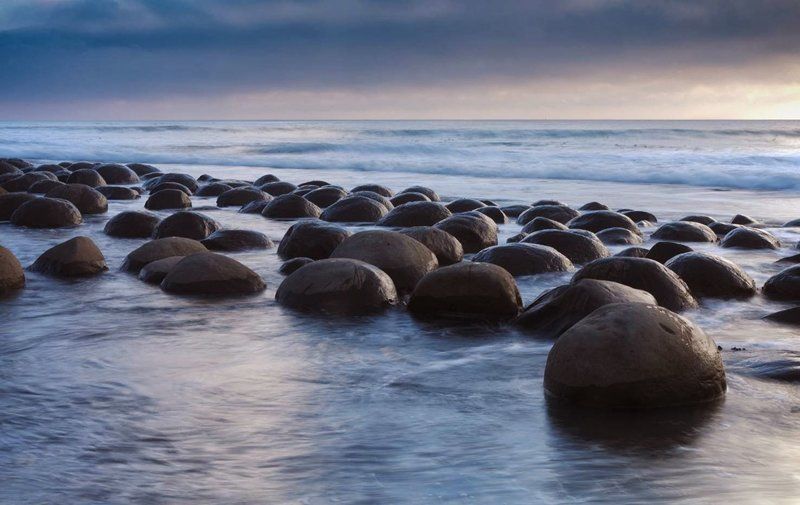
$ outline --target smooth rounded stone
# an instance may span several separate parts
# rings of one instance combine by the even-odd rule
[[[410,192],[408,193],[402,193],[395,196],[390,199],[390,201],[394,207],[395,207],[411,202],[415,202],[422,201],[429,202],[430,200],[425,194],[419,193]]]
[[[800,307],[794,307],[783,310],[767,315],[763,319],[783,324],[796,326],[800,326]]]
[[[203,184],[219,182],[219,179],[208,174],[203,174],[196,178],[199,184],[200,183],[205,183]]]
[[[275,219],[287,219],[316,218],[321,215],[322,210],[314,204],[310,202],[303,197],[295,194],[284,194],[277,197],[268,202],[264,207],[261,213],[264,217]]]
[[[137,191],[131,188],[123,186],[100,186],[94,189],[102,194],[108,200],[132,200],[140,198],[140,193]]]
[[[362,196],[373,200],[381,204],[389,211],[394,209],[394,205],[392,204],[390,199],[380,194],[374,192],[366,191],[360,191],[356,192],[351,192],[349,196]]]
[[[592,279],[583,279],[574,283],[557,287],[546,292],[529,305],[514,322],[528,331],[544,338],[557,338],[570,328],[600,307],[616,303],[627,303],[658,304],[650,293],[615,282]]]
[[[461,243],[464,253],[474,253],[491,246],[497,245],[497,225],[487,217],[479,213],[480,218],[469,214],[455,214],[435,224],[435,227],[448,233],[454,237]]]
[[[17,226],[21,226],[33,228],[51,228],[72,227],[80,225],[82,221],[82,216],[80,211],[70,202],[66,200],[43,197],[39,197],[24,203],[15,210],[10,219],[11,223]]]
[[[291,259],[297,257],[308,257],[315,260],[327,259],[341,242],[352,234],[342,227],[315,220],[299,222],[290,227],[280,242],[277,252],[282,259]]]
[[[733,230],[741,227],[741,225],[719,222],[715,222],[708,225],[711,230],[715,233],[718,238],[722,238],[728,233]]]
[[[51,190],[57,187],[66,185],[63,182],[46,179],[34,183],[29,187],[28,192],[34,194],[45,194]]]
[[[463,248],[461,244],[455,237],[444,231],[434,227],[428,226],[420,226],[403,229],[398,232],[416,240],[424,245],[435,255],[440,266],[445,266],[457,263],[463,260]]]
[[[162,172],[154,166],[148,164],[136,163],[130,163],[126,166],[138,175],[137,176],[141,178],[142,176],[150,174],[159,174]]]
[[[642,244],[643,240],[641,236],[625,228],[618,228],[617,227],[604,229],[596,233],[597,238],[601,240],[604,244],[611,245],[635,245]]]
[[[202,252],[188,255],[174,265],[167,274],[161,284],[161,288],[169,293],[192,295],[239,295],[254,294],[266,290],[266,284],[260,276],[248,267],[236,260],[220,254],[209,252]]]
[[[57,173],[63,170],[63,167],[57,164],[44,164],[40,165],[33,170],[35,172],[46,172]]]
[[[703,215],[690,215],[682,218],[678,221],[688,222],[692,222],[702,224],[707,226],[716,221],[715,219],[709,216]]]
[[[202,197],[218,197],[224,193],[233,189],[231,185],[217,182],[205,184],[198,187],[196,195]]]
[[[260,190],[265,192],[269,194],[274,197],[291,193],[298,187],[291,183],[283,181],[275,181],[258,186]]]
[[[307,187],[312,188],[317,188],[325,186],[332,186],[332,184],[326,181],[322,180],[311,180],[298,184],[298,188]]]
[[[275,298],[279,304],[296,309],[331,313],[364,314],[380,310],[397,303],[398,297],[393,281],[386,273],[373,265],[358,260],[339,258],[314,261],[299,268],[287,276],[279,286]]]
[[[726,377],[720,354],[714,341],[692,322],[662,307],[638,303],[616,303],[602,306],[562,334],[553,346],[548,356],[544,376],[544,392],[551,398],[583,406],[609,408],[648,408],[695,404],[714,400],[724,396],[726,389]]]
[[[55,175],[58,181],[66,184],[71,174],[71,172],[67,170],[63,170],[61,171],[52,175]]]
[[[96,171],[92,169],[79,169],[71,173],[66,182],[69,184],[82,184],[91,187],[105,186],[108,185],[107,181]]]
[[[618,257],[610,257],[592,261],[577,272],[573,278],[573,282],[587,278],[616,282],[651,293],[661,306],[677,312],[698,307],[697,303],[691,293],[687,284],[675,273],[656,261],[644,258]]]
[[[662,224],[651,236],[652,239],[662,240],[684,242],[705,242],[712,243],[716,242],[717,237],[713,230],[707,226],[701,223],[685,221],[678,221]]]
[[[333,222],[366,223],[376,222],[386,215],[388,212],[387,208],[379,202],[364,196],[349,196],[340,200],[329,206],[321,213],[320,218],[325,221]]]
[[[500,224],[504,224],[508,222],[506,215],[502,211],[499,207],[495,206],[485,206],[474,210],[491,218],[495,223]]]
[[[790,301],[800,300],[800,265],[796,265],[785,269],[768,279],[762,289],[763,296],[773,300]]]
[[[274,182],[278,182],[279,178],[272,174],[266,174],[261,176],[254,181],[253,185],[258,187],[268,183]]]
[[[536,244],[548,246],[553,248],[568,258],[572,263],[579,264],[587,263],[610,255],[609,251],[602,242],[593,235],[589,236],[565,230],[542,230],[530,234],[520,241],[523,243]]]
[[[720,243],[720,247],[727,248],[756,249],[779,249],[781,245],[779,240],[774,236],[766,231],[753,228],[742,227],[731,231],[723,237]]]
[[[784,227],[800,227],[800,219],[796,219],[787,222],[782,226]]]
[[[512,319],[518,315],[522,304],[520,295],[513,277],[508,271],[501,267],[487,263],[463,262],[434,270],[421,279],[412,293],[408,306],[409,311],[418,316],[431,317],[456,318],[470,320],[502,321]]]
[[[81,184],[73,184],[68,184],[56,187],[49,191],[45,196],[49,198],[61,199],[69,201],[74,204],[83,215],[100,214],[107,212],[108,208],[108,200],[103,194],[91,187]]]
[[[240,207],[254,201],[270,200],[271,196],[260,189],[249,187],[239,187],[227,191],[218,196],[216,203],[218,207],[223,207],[236,206]]]
[[[681,254],[694,251],[691,247],[685,245],[680,243],[665,241],[660,241],[653,245],[650,249],[646,257],[660,263],[665,264],[670,259]]]
[[[57,180],[50,172],[30,172],[13,178],[2,183],[4,189],[9,192],[19,192],[28,191],[35,183],[48,180],[53,181]]]
[[[541,199],[536,201],[531,204],[533,206],[562,206],[566,207],[568,205],[563,202],[557,200],[549,199]]]
[[[151,210],[182,209],[192,207],[190,197],[182,191],[175,189],[165,189],[150,195],[144,205],[146,209]]]
[[[611,210],[609,207],[601,203],[594,201],[582,205],[578,210],[583,211],[592,211],[607,210]]]
[[[304,196],[315,189],[314,187],[297,187],[299,188],[291,193],[300,196]]]
[[[629,247],[615,254],[614,256],[621,257],[637,257],[639,258],[646,257],[649,252],[649,250],[643,247]]]
[[[776,264],[796,264],[800,263],[800,254],[795,254],[793,255],[781,258],[780,259],[775,261]],[[0,220],[2,220],[1,217]]]
[[[625,215],[612,211],[606,211],[601,210],[597,211],[590,211],[574,218],[567,223],[567,226],[572,229],[581,229],[597,233],[607,229],[620,228],[628,230],[634,234],[641,235],[641,232],[633,221]],[[622,242],[626,244],[631,242]]]
[[[484,202],[484,205],[494,207],[499,207],[497,203],[491,200],[487,199],[482,199],[480,200],[483,204]]]
[[[346,197],[348,193],[344,189],[333,186],[325,186],[316,189],[304,195],[304,198],[321,208],[325,208],[330,206],[342,199]]]
[[[268,201],[265,200],[261,201],[254,201],[247,204],[241,207],[237,212],[247,214],[261,214],[266,206],[273,200]]]
[[[479,252],[472,258],[472,262],[495,264],[505,269],[513,276],[537,275],[543,273],[568,271],[573,266],[570,260],[552,247],[534,244],[522,243],[513,243],[490,247]]]
[[[148,190],[150,194],[155,194],[161,191],[168,190],[177,190],[182,192],[190,197],[194,194],[189,188],[181,184],[174,182],[164,182],[149,187]]]
[[[264,234],[259,232],[248,230],[237,230],[217,230],[200,242],[208,249],[214,251],[240,251],[256,249],[268,249],[274,246],[271,240]]]
[[[153,180],[158,182],[155,184],[161,184],[171,182],[180,184],[188,188],[191,193],[195,193],[198,188],[198,184],[194,177],[187,174],[177,173],[166,173]]]
[[[203,240],[221,228],[220,224],[214,220],[200,213],[192,211],[178,211],[163,219],[157,226],[152,236],[157,239],[171,237],[182,237],[197,240]]]
[[[394,192],[390,189],[384,186],[376,184],[364,184],[351,189],[350,193],[369,192],[375,193],[380,195],[388,199],[394,197]]]
[[[36,261],[27,269],[32,271],[54,276],[67,277],[76,277],[91,276],[109,270],[102,252],[88,236],[78,236],[49,249],[39,256]]]
[[[146,265],[139,271],[138,278],[143,281],[150,284],[160,284],[166,276],[185,256],[173,256],[154,261]]]
[[[160,221],[160,218],[154,214],[144,211],[124,211],[111,218],[106,224],[104,228],[104,233],[110,236],[122,238],[146,238],[151,237]]]
[[[25,286],[25,277],[23,269],[19,261],[11,251],[4,247],[0,246],[0,296],[4,296],[14,291],[21,289]]]
[[[283,262],[279,268],[279,273],[283,275],[289,275],[304,266],[315,261],[314,259],[303,257],[297,257]]]
[[[577,211],[564,205],[534,205],[532,208],[519,215],[516,222],[521,225],[525,225],[537,217],[542,217],[564,224],[581,214]]]
[[[501,207],[501,209],[505,215],[511,218],[515,218],[515,219],[527,210],[528,210],[532,207],[528,205],[510,205]]]
[[[474,199],[462,198],[450,202],[446,204],[447,209],[452,213],[458,213],[465,212],[473,210],[486,206],[483,202]]]
[[[140,181],[139,177],[136,172],[124,165],[118,164],[104,164],[99,166],[95,169],[109,185],[123,185],[138,184]]]
[[[94,169],[94,167],[98,165],[98,163],[86,161],[75,162],[70,164],[67,168],[71,172],[84,169]]]
[[[569,228],[565,225],[559,222],[543,217],[537,217],[525,224],[520,233],[529,234],[538,231],[550,229],[559,230],[568,230]]]
[[[526,233],[518,233],[506,239],[506,243],[517,243],[522,241],[528,234]]]
[[[18,175],[22,175],[23,172],[17,167],[3,160],[0,160],[0,175],[5,175],[9,174]]]
[[[677,274],[688,286],[693,295],[697,298],[709,298],[738,299],[749,298],[755,295],[757,290],[755,282],[746,272],[733,262],[718,256],[701,252],[687,252],[671,258],[665,266]]]
[[[27,161],[17,158],[2,158],[3,162],[10,164],[21,170],[24,169],[28,169],[33,168],[33,164]]]
[[[438,267],[438,260],[431,250],[417,240],[397,232],[381,230],[372,230],[357,233],[345,239],[331,254],[330,258],[345,258],[359,260],[373,265],[380,269],[390,276],[398,292],[403,293],[412,291],[419,280],[425,275]]]
[[[149,241],[127,255],[120,270],[137,273],[146,265],[155,261],[174,256],[186,256],[197,253],[207,252],[206,247],[198,241],[191,239],[180,237],[170,237]]]
[[[626,216],[635,222],[646,221],[652,223],[657,223],[658,221],[655,215],[651,213],[646,211],[636,210],[626,210],[624,211],[618,211],[622,214]]]
[[[394,208],[377,223],[381,226],[410,227],[419,226],[432,226],[441,221],[451,216],[451,212],[442,204],[438,202],[424,201],[406,203]]]
[[[439,196],[433,189],[423,186],[412,186],[405,189],[398,194],[409,193],[420,193],[426,195],[430,201],[436,202],[441,201]]]
[[[758,221],[746,215],[738,214],[732,218],[731,221],[732,224],[747,225],[758,224]]]

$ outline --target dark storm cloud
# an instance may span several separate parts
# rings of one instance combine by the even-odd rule
[[[241,91],[316,89],[350,89],[487,81],[510,82],[520,79],[578,74],[585,69],[631,70],[674,66],[746,66],[753,61],[797,53],[800,46],[800,1],[698,0],[646,1],[635,0],[493,1],[465,0],[327,0],[323,1],[217,0],[7,0],[0,8],[0,60],[5,75],[0,81],[0,102],[56,102],[178,95],[203,95]]]

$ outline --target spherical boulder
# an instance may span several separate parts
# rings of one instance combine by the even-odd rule
[[[592,201],[581,206],[578,210],[583,211],[588,211],[611,210],[608,206],[598,202]]]
[[[655,215],[651,213],[646,211],[634,210],[620,211],[619,212],[631,219],[632,221],[637,223],[642,221],[646,221],[652,223],[657,223],[658,221]]]
[[[7,175],[9,174],[18,176],[23,173],[19,168],[9,163],[4,160],[0,160],[0,175]]]
[[[264,209],[272,200],[268,201],[265,200],[261,201],[254,201],[247,204],[241,207],[237,212],[247,214],[262,214]]]
[[[93,188],[100,186],[104,186],[108,184],[106,180],[96,171],[92,169],[79,169],[71,173],[66,182],[69,184],[82,184]]]
[[[124,185],[137,184],[141,181],[135,171],[124,165],[118,164],[102,164],[95,169],[108,184],[120,184]]]
[[[649,252],[647,248],[634,246],[635,247],[630,247],[618,252],[613,256],[624,257],[640,257],[638,258],[646,257]]]
[[[89,237],[78,236],[49,249],[39,256],[36,261],[27,269],[32,271],[54,276],[67,277],[81,277],[94,275],[109,270],[102,252]]]
[[[376,193],[382,196],[387,198],[391,198],[394,196],[394,192],[390,189],[384,186],[377,184],[365,184],[357,186],[351,189],[351,193],[362,192],[371,192]]]
[[[421,279],[412,293],[408,306],[409,311],[418,316],[454,318],[470,320],[502,321],[511,319],[517,316],[522,304],[518,289],[511,274],[503,268],[496,265],[484,263],[463,262],[434,270]]]
[[[653,239],[684,242],[706,242],[711,243],[716,242],[717,238],[716,234],[707,226],[700,223],[685,221],[679,221],[662,224],[651,236]]]
[[[272,174],[266,174],[261,176],[254,181],[253,185],[257,187],[268,183],[280,181],[278,177]]]
[[[304,266],[315,261],[311,258],[299,257],[284,261],[279,268],[279,273],[283,275],[289,275]]]
[[[767,315],[763,319],[784,324],[796,326],[800,326],[800,307],[794,307],[783,310]]]
[[[352,234],[342,227],[315,220],[299,222],[289,228],[279,244],[277,252],[282,259],[291,259],[297,257],[307,257],[316,260],[328,258],[341,242]]]
[[[633,221],[625,215],[613,211],[603,210],[587,212],[570,220],[566,225],[572,229],[582,229],[597,233],[603,230],[615,228],[621,228],[626,229],[635,234],[640,236],[641,232]]]
[[[352,192],[348,195],[351,197],[356,196],[362,196],[373,200],[381,204],[389,211],[393,209],[394,205],[392,204],[390,199],[380,194],[368,191],[359,191],[357,192]]]
[[[452,235],[461,243],[464,253],[474,253],[497,244],[497,227],[495,223],[482,214],[477,214],[482,217],[479,217],[468,214],[455,214],[435,224],[435,227]]]
[[[12,193],[0,194],[0,221],[8,221],[13,213],[18,207],[27,202],[39,198],[35,195],[23,192],[14,192]]]
[[[725,223],[716,221],[707,226],[716,234],[717,238],[722,238],[728,233],[733,230],[741,227],[742,225],[735,224],[729,223]]]
[[[139,271],[138,278],[143,281],[150,284],[160,284],[166,276],[178,262],[180,262],[185,256],[173,256],[154,261],[146,265]]]
[[[283,195],[291,193],[298,188],[294,184],[284,181],[275,181],[258,186],[260,190],[274,197]]]
[[[676,274],[658,262],[644,258],[618,257],[610,257],[592,261],[577,272],[573,278],[573,282],[586,278],[611,281],[616,282],[651,293],[656,299],[660,305],[677,312],[698,307],[697,303],[685,282]]]
[[[197,240],[203,240],[221,228],[220,224],[211,218],[200,213],[192,211],[178,211],[163,219],[154,230],[153,237],[157,239],[171,237],[182,237]]]
[[[771,234],[763,230],[752,228],[741,227],[733,230],[724,236],[720,243],[720,247],[727,248],[756,249],[779,249],[781,245],[779,240]]]
[[[438,202],[440,199],[439,195],[432,189],[427,187],[421,186],[412,186],[405,189],[398,194],[409,193],[419,193],[427,196],[430,201]]]
[[[248,267],[236,260],[220,254],[209,252],[201,252],[188,255],[175,264],[169,271],[161,283],[161,288],[165,291],[171,293],[193,295],[239,295],[254,294],[262,291],[266,288],[266,284],[260,276]]]
[[[164,182],[153,185],[145,186],[151,195],[152,195],[165,190],[177,190],[182,192],[186,195],[190,197],[193,195],[193,192],[187,187],[181,184],[174,182]]]
[[[146,238],[151,237],[160,221],[160,218],[154,214],[144,211],[124,211],[111,218],[106,224],[103,232],[110,236],[124,238]]]
[[[569,228],[565,225],[557,221],[542,217],[537,217],[530,221],[522,228],[521,233],[526,234],[526,235],[538,231],[550,229],[559,230],[568,230]]]
[[[665,264],[670,259],[680,254],[694,251],[691,247],[679,243],[666,241],[660,241],[653,245],[650,249],[646,257],[660,263]]]
[[[773,300],[790,301],[800,300],[800,265],[796,265],[785,269],[768,279],[762,289],[762,292],[765,297]]]
[[[192,207],[191,200],[187,194],[177,189],[165,189],[150,195],[144,205],[146,209],[151,210],[183,209]]]
[[[227,184],[216,182],[206,184],[199,186],[195,196],[204,197],[219,197],[224,193],[233,189],[233,187]]]
[[[4,296],[25,286],[25,277],[23,269],[19,261],[10,250],[0,246],[0,296]]]
[[[531,206],[527,205],[522,205],[517,204],[513,205],[509,205],[501,207],[501,209],[506,216],[513,218],[519,217],[522,213],[531,208]]]
[[[473,257],[472,262],[494,264],[503,268],[515,277],[520,276],[535,275],[543,273],[568,271],[573,266],[570,260],[552,247],[526,243],[515,243],[490,247],[479,252]]]
[[[477,212],[483,214],[492,219],[495,223],[500,224],[504,224],[508,222],[508,220],[506,216],[499,207],[495,206],[488,206],[488,205],[474,210]]]
[[[83,184],[66,184],[51,189],[45,196],[49,198],[63,199],[72,202],[83,215],[96,214],[106,213],[108,209],[108,202],[106,198],[103,194],[92,188]]]
[[[426,226],[431,226],[453,215],[445,206],[438,202],[424,201],[406,203],[394,208],[379,221],[377,225],[384,226],[403,227]]]
[[[335,186],[322,186],[302,196],[322,209],[332,205],[347,196],[347,192],[343,189]]]
[[[625,228],[613,227],[615,228],[610,228],[604,229],[596,233],[596,237],[605,244],[610,245],[635,245],[642,244],[643,240],[640,235]]]
[[[28,188],[28,192],[34,194],[46,194],[51,190],[57,187],[66,185],[60,181],[54,181],[49,179],[45,179],[34,183]]]
[[[433,253],[428,248],[418,241],[397,232],[380,230],[371,230],[357,233],[345,239],[331,254],[331,258],[343,258],[359,260],[374,265],[390,276],[398,292],[403,293],[411,291],[422,277],[432,270],[438,267],[438,261]]]
[[[265,217],[275,219],[287,219],[316,218],[321,215],[322,210],[317,206],[303,197],[295,194],[284,194],[274,198],[266,204],[261,214]]]
[[[264,234],[259,232],[248,230],[232,230],[219,230],[214,232],[200,242],[208,249],[214,251],[240,251],[256,249],[268,249],[274,246],[271,240]]]
[[[486,205],[482,202],[474,199],[462,198],[463,199],[458,199],[446,204],[446,208],[452,213],[456,213],[465,212],[477,209]]]
[[[425,201],[431,201],[425,194],[419,193],[410,192],[408,193],[401,193],[391,198],[390,201],[394,207],[396,207],[410,202]]]
[[[296,309],[349,314],[362,314],[376,311],[397,303],[398,299],[396,289],[389,275],[373,265],[354,259],[337,258],[314,261],[299,268],[286,277],[278,288],[275,299],[282,305]]]
[[[53,181],[57,181],[57,179],[52,173],[46,172],[29,172],[7,180],[2,183],[3,188],[8,192],[17,192],[28,191],[35,183],[48,180]]]
[[[388,211],[384,205],[373,199],[362,196],[349,196],[336,202],[329,206],[321,213],[320,218],[325,221],[332,222],[340,222],[355,223],[359,222],[366,223],[376,222],[386,215]]]
[[[127,255],[121,268],[124,271],[137,273],[146,265],[154,261],[174,256],[185,256],[196,253],[207,252],[206,247],[196,240],[180,237],[170,237],[168,238],[158,239],[147,242]]]
[[[749,216],[741,214],[738,214],[732,218],[731,221],[732,224],[749,225],[758,224],[758,221]]]
[[[412,238],[423,244],[435,255],[440,266],[446,266],[460,262],[463,258],[463,248],[461,244],[455,237],[444,231],[434,227],[426,226],[420,226],[403,229],[398,232]]]
[[[140,177],[149,174],[158,173],[162,172],[157,168],[149,164],[135,163],[130,163],[126,166]]]
[[[574,283],[557,287],[544,293],[525,309],[523,313],[514,322],[529,332],[545,338],[556,338],[597,309],[605,305],[617,303],[631,303],[658,304],[650,293],[615,282],[592,279],[583,279]]]
[[[579,212],[565,205],[551,205],[535,205],[518,216],[517,223],[521,225],[525,225],[537,217],[543,217],[564,224],[579,216]]]
[[[551,398],[583,406],[611,408],[649,408],[693,404],[715,400],[723,396],[727,388],[724,367],[716,344],[695,324],[662,307],[638,303],[605,304],[563,333],[553,346],[548,356],[544,376],[544,392]]]
[[[188,188],[194,194],[198,188],[198,182],[191,176],[187,174],[177,173],[166,173],[152,180],[157,181],[154,185],[171,182],[180,184]]]
[[[690,215],[684,217],[680,219],[680,221],[687,222],[692,222],[702,224],[707,226],[716,221],[715,219],[709,216],[703,215]]]
[[[108,200],[132,200],[140,198],[140,193],[132,188],[121,186],[100,186],[95,188],[95,190],[103,195]]]
[[[216,201],[217,206],[220,207],[236,206],[240,207],[254,201],[270,200],[271,196],[257,188],[247,187],[237,187],[229,190],[219,195]]]
[[[51,228],[72,227],[80,225],[82,221],[82,216],[79,210],[70,202],[66,200],[43,197],[31,200],[22,204],[15,210],[10,219],[11,223],[17,226],[21,226],[33,228]]]
[[[532,203],[531,206],[567,206],[566,204],[560,201],[552,199],[541,199]]]
[[[553,248],[568,258],[572,263],[579,264],[587,263],[597,259],[606,257],[610,255],[609,251],[602,242],[593,235],[589,236],[578,233],[574,231],[560,230],[542,230],[530,234],[521,240],[522,243],[545,245]]]
[[[737,299],[750,298],[756,294],[756,283],[746,272],[733,262],[718,256],[701,252],[688,252],[676,256],[667,261],[665,266],[677,274],[688,286],[693,295],[697,298],[710,298]]]

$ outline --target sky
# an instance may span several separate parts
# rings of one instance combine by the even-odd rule
[[[0,0],[0,120],[272,119],[800,119],[800,0],[139,0]]]

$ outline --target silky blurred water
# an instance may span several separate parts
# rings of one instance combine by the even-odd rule
[[[111,271],[91,279],[64,281],[28,272],[26,289],[0,302],[0,503],[644,503],[794,503],[800,495],[800,398],[797,385],[755,376],[756,364],[798,359],[798,331],[762,321],[761,316],[789,306],[758,297],[744,302],[710,302],[685,315],[695,320],[722,346],[730,390],[724,402],[699,408],[629,414],[566,410],[547,404],[542,391],[542,375],[550,342],[533,339],[510,326],[459,326],[418,322],[399,307],[370,317],[315,316],[283,309],[274,302],[279,262],[274,249],[231,254],[264,277],[268,291],[255,297],[212,299],[175,297],[117,270],[125,256],[145,240],[111,238],[101,233],[106,220],[122,210],[141,209],[145,201],[111,202],[108,214],[88,218],[78,229],[27,230],[0,223],[0,242],[28,265],[47,248],[76,235],[90,235],[105,254]],[[367,182],[382,183],[397,191],[416,183],[431,186],[446,198],[480,196],[506,205],[553,197],[577,206],[592,200],[655,212],[661,222],[700,212],[725,221],[741,211],[768,223],[786,246],[779,251],[736,251],[701,245],[742,265],[760,284],[781,268],[772,262],[793,252],[800,230],[776,227],[800,214],[796,142],[800,135],[800,123],[483,123],[259,123],[147,123],[1,124],[0,155],[59,161],[85,159],[156,162],[162,170],[251,180],[268,172],[295,183],[318,177],[348,187]],[[229,227],[262,231],[277,242],[291,224],[215,208],[213,199],[193,198],[194,207]],[[572,273],[517,278],[525,303],[571,277]],[[501,225],[501,242],[518,231],[517,224]]]

